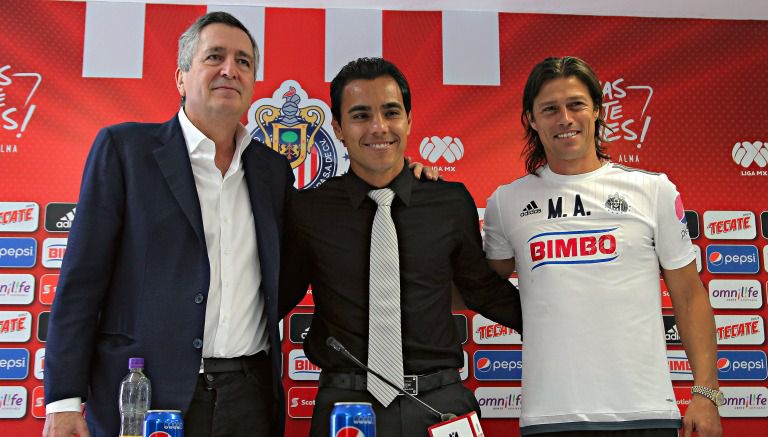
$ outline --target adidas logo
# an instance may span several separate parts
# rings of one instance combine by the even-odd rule
[[[668,329],[665,335],[665,338],[667,342],[677,342],[681,340],[678,330],[676,325],[674,325],[669,329]]]
[[[55,225],[59,229],[66,229],[66,230],[70,229],[73,220],[75,216],[76,208],[74,208],[63,216],[59,218]]]
[[[537,214],[542,212],[540,208],[538,206],[535,201],[531,200],[522,211],[520,214],[520,217],[524,217],[530,215]]]

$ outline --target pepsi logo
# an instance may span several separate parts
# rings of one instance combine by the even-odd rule
[[[721,265],[723,261],[723,256],[720,252],[716,251],[714,251],[710,253],[709,257],[709,261],[712,265],[717,266]]]
[[[481,357],[477,362],[476,367],[478,371],[483,372],[488,372],[491,368],[491,361],[490,359],[486,357]]]
[[[172,436],[168,433],[163,431],[155,431],[155,432],[150,433],[148,437],[170,437]]]
[[[722,370],[727,369],[730,365],[730,360],[727,358],[722,357],[717,360],[717,366],[718,370]]]
[[[335,437],[365,437],[363,431],[355,427],[349,426],[342,428],[336,432]]]

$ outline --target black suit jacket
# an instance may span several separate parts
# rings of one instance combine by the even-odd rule
[[[188,153],[177,115],[164,124],[125,123],[100,130],[86,162],[76,216],[70,233],[51,316],[46,347],[45,384],[46,403],[76,396],[86,400],[86,417],[92,437],[114,437],[119,431],[118,392],[121,379],[127,374],[128,357],[144,357],[146,372],[152,383],[152,409],[178,409],[187,411],[199,372],[206,305],[209,282],[210,273],[200,207]],[[255,223],[262,280],[259,288],[265,301],[279,436],[284,426],[284,401],[280,375],[281,360],[277,305],[277,292],[284,203],[293,183],[293,174],[285,158],[255,140],[241,155]],[[251,335],[255,327],[243,327],[243,335]]]

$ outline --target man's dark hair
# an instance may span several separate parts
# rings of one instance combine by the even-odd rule
[[[551,57],[547,58],[535,66],[528,77],[523,94],[521,121],[525,130],[526,142],[522,154],[525,158],[525,165],[528,173],[535,174],[536,170],[547,163],[544,147],[538,133],[530,124],[529,116],[533,118],[533,105],[535,100],[544,84],[553,79],[575,77],[587,87],[595,109],[600,112],[594,127],[594,136],[597,158],[605,161],[610,158],[601,142],[601,127],[605,127],[602,108],[603,99],[602,88],[596,74],[586,62],[576,57],[565,56],[561,58]]]
[[[363,57],[350,62],[344,66],[332,81],[330,87],[331,111],[334,119],[340,124],[341,122],[341,103],[343,91],[345,87],[349,82],[359,79],[372,80],[384,76],[389,76],[393,78],[400,88],[405,109],[407,115],[410,115],[411,105],[411,98],[409,85],[403,73],[392,63],[382,58],[371,58]]]

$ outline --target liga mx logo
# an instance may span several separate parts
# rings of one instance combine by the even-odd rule
[[[332,132],[330,108],[321,100],[309,98],[298,82],[286,79],[270,98],[259,99],[252,104],[248,112],[248,123],[246,127],[252,138],[262,142],[287,158],[294,172],[297,189],[316,188],[328,179],[346,172],[349,158],[345,146],[335,142]]]

